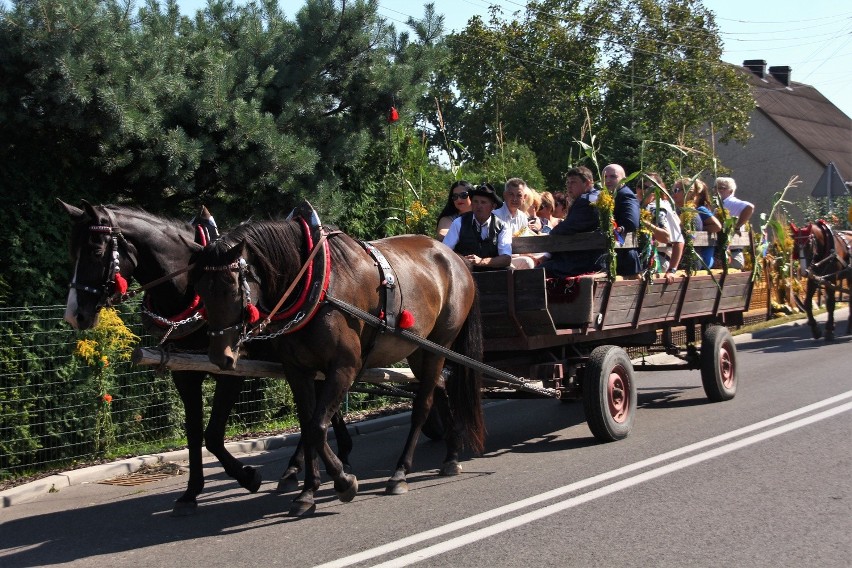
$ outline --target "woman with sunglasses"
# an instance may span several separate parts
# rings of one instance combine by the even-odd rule
[[[446,205],[438,216],[436,231],[436,239],[442,241],[453,221],[461,215],[471,210],[471,205],[470,192],[474,189],[472,184],[464,180],[456,180],[451,185]]]

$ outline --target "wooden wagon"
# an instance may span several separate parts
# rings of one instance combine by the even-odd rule
[[[547,280],[543,268],[528,270],[499,270],[474,273],[479,290],[485,340],[485,356],[482,362],[469,359],[402,330],[393,331],[425,348],[436,351],[459,363],[481,370],[486,377],[485,398],[538,398],[582,399],[590,430],[600,441],[614,441],[628,436],[634,420],[638,400],[634,370],[700,369],[705,392],[712,402],[734,398],[737,386],[736,346],[726,326],[741,324],[752,293],[752,273],[733,270],[700,271],[692,276],[680,272],[670,284],[664,278],[609,281],[605,274],[592,274],[556,282]],[[520,253],[554,252],[605,248],[602,234],[524,237],[513,240],[513,251]],[[657,342],[662,329],[685,326],[686,344],[669,350],[679,363],[652,364],[646,361],[634,366],[625,349],[636,346],[650,351]],[[134,357],[136,363],[176,369],[192,368],[227,375],[202,355],[164,353],[155,349],[138,349]],[[405,369],[369,369],[361,378],[360,387],[378,388],[389,394],[407,394],[414,377]],[[281,376],[279,364],[242,359],[231,374],[249,376]],[[749,236],[734,236],[729,246],[754,250]],[[423,431],[432,438],[442,435],[434,415]],[[694,245],[714,245],[714,239],[705,233],[696,233]],[[349,312],[373,325],[382,324],[375,315]],[[631,247],[633,241],[630,237],[622,247]],[[701,330],[701,342],[697,342],[696,328]]]

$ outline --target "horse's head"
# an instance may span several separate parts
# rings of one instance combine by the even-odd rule
[[[95,325],[100,308],[107,306],[126,291],[127,283],[136,266],[137,251],[133,245],[125,240],[115,219],[115,215],[109,206],[93,206],[83,200],[83,210],[60,201],[62,206],[70,216],[73,223],[71,245],[71,255],[74,267],[64,318],[74,329],[89,329]]]
[[[206,247],[198,254],[190,275],[190,280],[204,303],[209,329],[208,333],[210,337],[208,353],[210,360],[222,369],[233,370],[239,358],[241,339],[249,324],[257,320],[257,309],[252,303],[252,298],[258,294],[258,279],[248,262],[248,248],[244,242],[229,248],[225,242],[219,240]]]

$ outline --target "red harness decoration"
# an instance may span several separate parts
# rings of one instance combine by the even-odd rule
[[[311,258],[308,264],[303,277],[299,296],[294,303],[283,311],[276,313],[270,318],[270,322],[277,322],[298,316],[300,312],[304,313],[301,319],[288,329],[287,333],[292,333],[302,328],[310,322],[323,302],[329,286],[331,267],[331,255],[327,240],[322,243],[323,248],[324,260],[319,277],[321,282],[321,289],[306,310],[303,309],[308,301],[315,274],[315,258]],[[248,323],[253,323],[268,318],[270,312],[263,312],[256,306],[250,303],[246,305]],[[311,228],[303,216],[296,217],[301,224],[305,237],[308,253],[314,249],[314,242],[311,232]]]

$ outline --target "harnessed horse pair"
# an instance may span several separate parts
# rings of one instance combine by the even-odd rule
[[[202,246],[218,236],[217,227],[205,208],[190,224],[156,216],[141,210],[108,205],[96,207],[84,202],[82,209],[60,202],[73,221],[71,251],[75,264],[64,318],[74,329],[85,330],[95,326],[100,308],[117,304],[144,291],[141,313],[146,329],[153,335],[161,338],[161,346],[175,350],[207,352],[208,342],[200,298],[189,283],[186,274],[193,249],[185,243],[194,239]],[[208,426],[204,430],[202,387],[206,373],[194,371],[172,371],[171,375],[185,409],[185,431],[189,456],[189,472],[186,491],[176,500],[173,515],[191,514],[197,508],[197,497],[204,488],[202,444],[219,459],[226,472],[251,492],[257,492],[262,480],[259,473],[249,466],[244,465],[226,450],[224,441],[227,419],[241,392],[243,381],[241,377],[218,375]],[[277,485],[280,491],[294,490],[298,473],[305,467],[301,442]],[[347,466],[352,442],[342,418],[338,413],[333,419],[340,460]],[[132,277],[142,285],[140,289],[128,290],[127,283]]]
[[[826,289],[826,305],[828,316],[825,331],[825,338],[827,342],[834,339],[834,328],[835,292],[850,294],[850,284],[852,277],[852,231],[836,231],[822,219],[801,228],[792,223],[790,225],[795,246],[793,255],[800,261],[800,270],[807,276],[806,293],[804,306],[814,339],[818,339],[823,336],[813,315],[812,300],[819,286]],[[852,332],[852,312],[850,312],[846,333]]]

